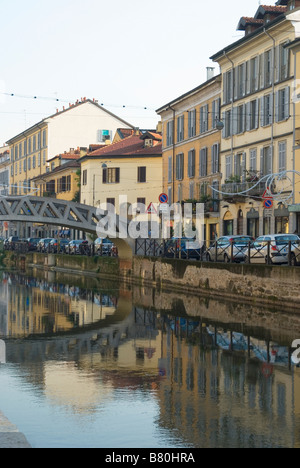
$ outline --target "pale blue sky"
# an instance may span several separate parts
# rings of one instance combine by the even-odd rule
[[[0,94],[0,145],[34,123],[62,108],[65,102],[55,102],[55,98],[69,102],[74,102],[82,97],[98,99],[108,109],[134,125],[144,128],[154,128],[160,117],[155,114],[156,109],[202,83],[206,78],[206,67],[213,65],[209,57],[227,45],[239,39],[243,34],[235,30],[241,16],[253,16],[259,5],[258,0],[217,0],[206,2],[202,0],[154,0],[146,3],[139,0],[57,0],[0,0],[1,27],[0,32],[1,52],[0,93],[6,92],[26,96],[38,96],[37,100],[17,97],[6,97]],[[271,0],[268,4],[274,5],[276,0]]]

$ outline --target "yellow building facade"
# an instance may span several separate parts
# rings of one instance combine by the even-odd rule
[[[120,199],[120,197],[127,197],[127,201],[128,205],[133,205],[139,203],[148,207],[151,203],[159,203],[159,196],[162,191],[162,163],[161,136],[156,133],[147,133],[141,135],[139,131],[135,131],[137,133],[106,147],[90,153],[80,159],[81,169],[81,203],[93,206],[99,206],[107,203],[114,206],[117,214],[120,214],[120,201],[124,203],[124,198]]]
[[[208,69],[208,80],[204,83],[160,108],[156,111],[161,117],[163,141],[163,188],[169,199],[169,204],[188,201],[205,203],[205,227],[200,239],[211,243],[219,234],[219,193],[221,177],[219,151],[220,151],[221,133],[217,127],[220,117],[221,85],[221,76],[213,76],[213,70]]]
[[[60,200],[73,201],[80,188],[80,165],[76,159],[56,167],[53,171],[46,172],[32,180],[37,191],[37,196],[55,198]]]
[[[221,147],[222,197],[220,216],[221,235],[248,234],[254,237],[266,234],[295,232],[298,228],[295,216],[291,216],[289,205],[296,202],[297,192],[292,171],[296,164],[294,147],[295,135],[295,112],[293,99],[295,78],[295,59],[288,46],[299,36],[300,9],[293,3],[279,0],[274,7],[260,6],[253,18],[242,17],[237,29],[245,31],[245,37],[221,50],[210,58],[220,65],[222,77],[222,97],[221,114],[223,126]],[[274,197],[274,205],[269,210],[264,207],[264,196],[268,186]]]
[[[46,123],[33,127],[11,139],[8,143],[10,147],[11,157],[10,177],[11,191],[13,195],[23,195],[31,191],[31,179],[45,172],[48,159],[48,128]]]

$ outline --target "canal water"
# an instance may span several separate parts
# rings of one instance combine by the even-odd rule
[[[206,447],[300,447],[300,369],[291,362],[292,340],[300,338],[300,317],[280,310],[263,309],[239,303],[212,300],[120,284],[116,282],[33,271],[27,276],[15,273],[1,273],[0,292],[0,411],[23,432],[33,448],[175,448],[186,449]]]

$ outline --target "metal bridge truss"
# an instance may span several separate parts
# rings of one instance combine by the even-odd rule
[[[0,222],[17,222],[45,224],[65,227],[71,229],[75,229],[95,234],[97,226],[101,218],[97,213],[97,208],[68,201],[31,196],[23,197],[11,196],[0,199]]]

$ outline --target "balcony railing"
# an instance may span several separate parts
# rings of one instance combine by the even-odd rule
[[[255,182],[241,182],[243,183],[235,182],[230,182],[222,185],[223,199],[236,199],[248,197],[261,197],[264,193],[266,189],[266,182]]]

